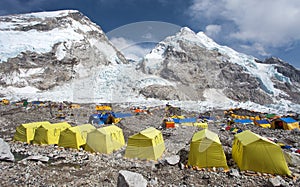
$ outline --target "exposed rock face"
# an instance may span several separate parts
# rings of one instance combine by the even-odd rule
[[[2,31],[1,42],[7,42],[14,50],[2,48],[0,54],[0,85],[3,87],[11,86],[20,88],[28,86],[42,90],[48,90],[62,83],[67,82],[74,78],[85,77],[97,66],[124,63],[128,63],[124,57],[108,40],[106,36],[99,26],[91,22],[88,18],[78,11],[57,11],[55,12],[26,14],[0,17],[1,23],[5,26],[0,29]],[[16,37],[21,37],[20,42],[13,43]],[[31,32],[33,36],[28,36]]]

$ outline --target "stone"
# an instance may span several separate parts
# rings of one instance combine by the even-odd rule
[[[6,142],[1,138],[0,139],[0,160],[9,161],[14,162],[15,160],[14,155],[11,153],[9,144]]]
[[[280,178],[278,177],[273,177],[275,178],[270,178],[269,181],[272,185],[272,186],[277,187],[277,186],[281,186],[281,178],[280,180],[281,176]]]
[[[240,177],[239,171],[236,169],[231,169],[229,173],[230,176],[239,177]]]
[[[174,156],[167,157],[165,158],[166,162],[170,165],[174,165],[178,164],[180,160],[180,156],[178,155],[172,155]]]
[[[125,170],[120,170],[119,173],[117,185],[117,187],[146,187],[147,185],[147,181],[141,174]]]
[[[49,161],[49,157],[44,156],[40,155],[36,155],[27,157],[26,158],[22,160],[31,160],[35,161],[48,162]]]
[[[154,179],[153,177],[150,181],[150,186],[154,186],[158,184],[158,180],[156,176]]]
[[[296,153],[292,153],[284,151],[284,155],[287,162],[290,166],[294,166],[295,167],[300,166],[300,155]]]

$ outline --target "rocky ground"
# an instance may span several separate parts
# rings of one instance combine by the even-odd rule
[[[141,174],[147,181],[148,186],[300,186],[300,155],[287,150],[283,150],[292,156],[288,167],[292,172],[292,176],[279,176],[248,171],[240,171],[231,158],[231,148],[234,136],[232,132],[224,130],[222,120],[219,121],[209,122],[209,129],[218,133],[226,155],[230,169],[229,171],[217,168],[197,170],[189,168],[184,165],[189,149],[189,143],[194,132],[201,129],[194,127],[182,126],[178,126],[174,129],[170,129],[162,130],[166,146],[166,150],[162,158],[157,161],[150,161],[124,158],[125,146],[124,148],[109,155],[96,153],[90,153],[83,150],[65,149],[54,145],[46,146],[34,145],[13,141],[13,137],[16,127],[23,123],[47,120],[51,122],[60,122],[55,117],[55,110],[50,112],[50,108],[34,108],[26,109],[22,107],[10,106],[0,106],[0,137],[9,144],[11,150],[15,157],[15,162],[0,161],[0,186],[117,186],[118,181],[119,171],[124,170],[135,172]],[[146,128],[152,126],[157,128],[161,126],[164,113],[163,107],[151,108],[152,115],[146,114],[136,115],[122,120],[118,126],[122,128],[126,142],[129,136]],[[244,130],[249,129],[254,132],[266,137],[275,138],[280,142],[290,145],[299,150],[300,135],[299,131],[287,131],[281,130],[265,129],[251,125],[245,125],[235,124],[234,127]],[[87,123],[89,115],[94,112],[94,105],[84,105],[79,109],[69,110],[69,115],[66,119],[72,125],[77,125]],[[117,106],[113,106],[115,111],[129,112],[129,108],[124,108]],[[180,162],[175,164],[168,160],[173,157],[180,158]],[[185,111],[184,115],[193,115],[196,113]],[[39,156],[35,160],[28,156]],[[219,116],[222,115],[222,110]]]

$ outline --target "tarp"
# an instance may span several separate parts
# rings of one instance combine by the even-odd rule
[[[61,131],[71,127],[71,125],[66,122],[60,122],[62,123],[48,124],[44,124],[39,127],[36,129],[35,134],[33,141],[34,144],[49,144],[47,145],[54,144],[58,144]]]
[[[253,124],[253,121],[249,119],[235,119],[234,121],[235,123],[248,124]]]
[[[226,158],[220,141],[218,135],[212,132],[207,129],[204,129],[204,130],[196,132],[193,136],[190,146],[190,150],[188,158],[188,162],[187,164],[191,166],[196,166],[200,168],[204,168],[221,167],[227,169],[228,169]]]
[[[83,124],[85,125],[81,125],[73,127],[63,130],[60,134],[60,136],[58,146],[64,147],[67,148],[71,148],[80,149],[80,147],[85,145],[86,143],[87,134],[91,131],[97,128],[90,124]]]
[[[290,175],[291,173],[288,167],[283,153],[280,146],[271,141],[256,134],[248,130],[246,130],[234,136],[234,140],[232,148],[232,156],[234,160],[237,164],[240,170],[251,170],[257,172],[275,174],[286,175]]]
[[[184,119],[177,118],[173,118],[173,121],[176,123],[195,123],[197,121],[196,118],[182,118]]]
[[[266,118],[271,119],[269,118],[273,118],[277,115],[275,114],[266,114],[266,116],[265,114]]]
[[[14,140],[19,141],[25,142],[29,143],[34,139],[35,131],[38,127],[44,124],[46,124],[50,125],[50,122],[46,121],[41,121],[43,122],[36,122],[24,124],[21,125],[16,128],[16,132],[14,136]]]
[[[123,147],[125,144],[125,142],[122,129],[114,125],[109,126],[96,129],[88,133],[85,148],[85,150],[93,152],[97,152],[104,153],[108,154]]]
[[[292,118],[280,118],[273,120],[271,123],[271,128],[276,129],[293,130],[291,129],[299,128],[299,122],[298,122]]]
[[[152,127],[150,127],[136,134],[129,137],[125,153],[125,157],[130,158],[137,158],[151,160],[156,160],[161,157],[165,149],[165,146],[163,138],[161,131],[158,130]]]
[[[271,126],[271,124],[266,120],[256,120],[254,121],[255,125],[265,128],[270,128]]]
[[[113,116],[116,118],[122,118],[134,116],[130,113],[113,113]]]

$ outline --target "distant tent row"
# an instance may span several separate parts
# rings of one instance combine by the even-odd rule
[[[287,117],[289,118],[278,118],[271,121],[271,123],[267,120],[255,120],[253,121],[249,119],[234,119],[235,124],[236,123],[245,124],[254,124],[261,127],[266,128],[278,129],[291,130],[297,128],[299,128],[299,122],[293,119],[293,118]]]

